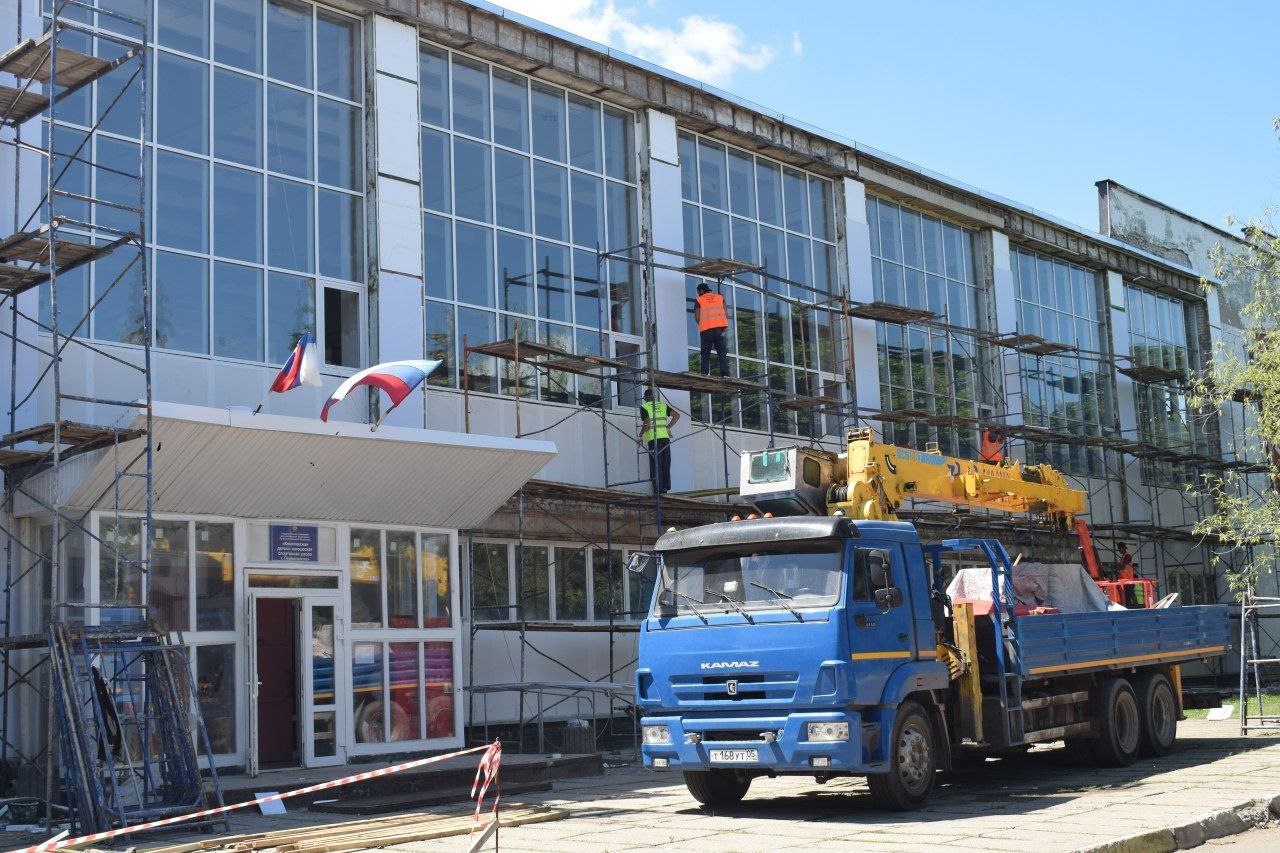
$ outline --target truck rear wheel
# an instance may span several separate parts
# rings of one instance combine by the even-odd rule
[[[743,799],[751,784],[752,778],[735,770],[717,769],[705,771],[684,771],[683,777],[688,790],[697,801],[707,806],[716,807],[730,806],[738,803]]]
[[[1090,742],[1092,755],[1099,765],[1111,767],[1120,767],[1130,765],[1137,756],[1141,739],[1142,717],[1137,697],[1131,684],[1125,678],[1113,677],[1103,682],[1098,703],[1099,713],[1098,738]]]
[[[867,776],[870,793],[877,805],[887,810],[902,811],[918,809],[928,801],[936,782],[937,758],[937,738],[932,722],[922,706],[913,700],[901,704],[896,715],[888,756],[889,772]]]
[[[1141,674],[1135,681],[1134,686],[1141,718],[1140,754],[1149,757],[1163,756],[1170,752],[1176,739],[1178,711],[1178,704],[1170,679],[1161,671],[1152,671]]]

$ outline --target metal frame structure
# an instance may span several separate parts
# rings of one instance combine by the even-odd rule
[[[198,760],[213,763],[184,646],[149,620],[153,492],[152,393],[152,298],[146,258],[150,2],[137,19],[99,0],[54,0],[28,22],[19,3],[16,25],[21,43],[0,57],[0,70],[19,85],[0,85],[0,125],[13,155],[14,233],[0,240],[0,311],[6,311],[10,382],[6,431],[0,438],[0,469],[3,473],[4,596],[0,649],[0,792],[41,797],[50,825],[56,811],[68,810],[74,828],[96,831],[197,808],[207,800]],[[87,340],[88,314],[114,293],[138,307],[139,340],[113,351]],[[130,399],[107,399],[78,388],[64,362],[74,350],[77,359],[108,362],[138,383]],[[138,117],[131,162],[97,163],[90,142],[109,115]],[[73,476],[67,464],[90,452],[114,466],[113,484],[88,500],[67,493]],[[92,596],[84,572],[67,562],[72,541],[97,550],[101,568],[111,567],[117,588]],[[145,500],[134,545],[121,536],[121,485],[127,477],[143,481]],[[71,169],[90,174],[92,187],[105,177],[137,189],[136,201],[68,189]],[[59,281],[75,271],[94,274],[93,304],[64,306]],[[77,94],[96,102],[88,132],[71,130],[67,101]],[[24,211],[24,193],[32,197],[39,188],[39,202]],[[104,270],[100,262],[111,255],[119,269]],[[35,312],[37,287],[48,308]],[[222,802],[215,774],[211,799]],[[33,125],[40,143],[23,138]],[[24,29],[41,35],[21,40]]]

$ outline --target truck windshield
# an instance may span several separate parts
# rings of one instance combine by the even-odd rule
[[[832,607],[839,599],[842,574],[841,543],[799,543],[790,542],[773,545],[754,545],[665,554],[654,609],[655,616],[707,613],[785,609],[795,610]]]

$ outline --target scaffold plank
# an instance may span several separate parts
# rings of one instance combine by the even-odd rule
[[[23,292],[41,284],[49,278],[48,272],[35,268],[27,268],[5,264],[0,264],[0,291],[16,294]]]
[[[1135,363],[1124,365],[1117,365],[1117,370],[1140,384],[1155,384],[1167,382],[1182,382],[1186,375],[1179,371],[1169,369],[1160,365]]]
[[[3,124],[16,127],[37,116],[49,106],[49,98],[43,94],[18,87],[0,85],[0,117],[3,117]]]
[[[143,435],[141,430],[129,430],[98,426],[70,421],[61,421],[58,437],[62,446],[80,449],[90,449],[108,445],[116,441],[126,441]],[[29,443],[40,444],[50,444],[54,441],[55,423],[49,422],[0,436],[0,448],[11,448],[19,444]]]
[[[809,397],[801,396],[780,402],[781,407],[796,410],[812,410],[838,408],[845,406],[845,402],[836,398],[824,396],[815,396]]]
[[[704,258],[685,266],[684,270],[686,274],[709,278],[718,278],[738,275],[743,273],[763,270],[763,266],[727,258]]]
[[[905,324],[936,321],[939,317],[936,313],[922,309],[912,308],[882,301],[852,305],[847,311],[851,316],[864,319],[901,324]]]
[[[908,408],[899,410],[878,412],[868,415],[869,419],[895,423],[905,423],[926,420],[934,416],[934,413],[923,409]]]
[[[60,237],[56,231],[46,224],[34,230],[16,233],[0,241],[0,263],[25,263],[41,265],[48,265],[50,256],[50,245],[52,241],[53,256],[59,268],[86,263],[115,249],[119,241],[101,245]]]
[[[38,38],[26,40],[0,57],[0,72],[6,72],[18,78],[31,79],[48,84],[52,76],[51,45],[51,32],[46,32]],[[71,49],[59,43],[56,54],[57,78],[56,82],[59,87],[73,89],[102,75],[112,64],[112,60],[100,58]]]

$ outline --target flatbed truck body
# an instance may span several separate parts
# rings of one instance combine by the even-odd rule
[[[655,546],[656,581],[651,611],[641,626],[636,688],[642,714],[644,766],[682,772],[695,798],[712,805],[736,802],[755,777],[794,774],[815,776],[866,775],[878,802],[891,809],[915,808],[927,801],[937,769],[1040,742],[1063,739],[1105,764],[1127,764],[1140,753],[1159,754],[1171,748],[1181,710],[1178,665],[1223,654],[1229,646],[1226,606],[1019,615],[1012,594],[1012,563],[999,541],[963,538],[923,547],[915,527],[904,522],[853,520],[837,514],[728,522],[666,533]],[[995,594],[984,615],[949,601],[940,587],[943,556],[961,554],[989,565]]]

